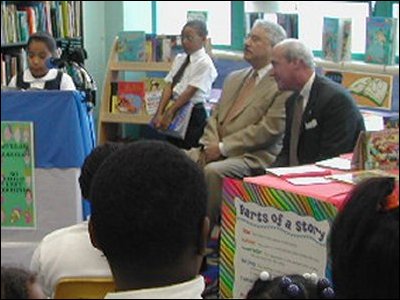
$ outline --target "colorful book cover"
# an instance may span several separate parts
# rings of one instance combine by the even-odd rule
[[[395,44],[397,32],[397,20],[393,18],[381,17],[368,17],[366,23],[366,39],[365,58],[365,62],[369,63],[373,63],[387,65],[393,65],[395,62]]]
[[[297,39],[298,37],[298,18],[299,20],[298,14],[278,13],[277,14],[277,23],[283,27],[286,31],[288,39],[289,38],[293,38]]]
[[[322,49],[324,59],[334,61],[336,62],[350,60],[351,58],[351,31],[352,21],[351,19],[341,18],[324,17],[323,26]]]
[[[244,299],[261,271],[268,271],[273,277],[285,274],[302,274],[306,272],[314,272],[321,276],[327,276],[330,271],[330,262],[327,251],[327,241],[331,223],[335,218],[337,210],[333,204],[310,197],[239,180],[226,178],[223,185],[223,202],[221,212],[222,227],[220,245],[220,294],[222,299]]]
[[[162,97],[163,90],[166,85],[166,84],[163,78],[149,77],[151,78],[146,78],[144,79],[146,92],[145,93],[145,105],[147,114],[152,116],[153,114],[154,116],[157,111],[158,107]]]
[[[146,61],[146,39],[144,31],[123,31],[118,34],[117,49],[118,57],[119,61]]]
[[[141,114],[143,111],[144,105],[145,87],[144,82],[140,82],[118,81],[117,84],[117,93],[111,94],[111,113],[118,113]]]
[[[34,154],[33,131],[33,122],[5,122],[1,121],[1,154],[2,158],[1,165],[1,229],[13,228],[24,229],[34,229],[36,226],[36,206],[35,195],[34,172]]]
[[[380,131],[370,131],[361,133],[353,152],[352,167],[356,170],[373,170],[377,169],[382,170],[396,170],[399,166],[399,128],[390,128]]]
[[[365,162],[364,162],[366,170],[376,169],[387,170],[391,170],[398,169],[399,165],[399,129],[394,128],[375,132],[366,132],[365,153]]]

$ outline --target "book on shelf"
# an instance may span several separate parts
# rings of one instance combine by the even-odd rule
[[[298,22],[299,18],[298,14],[292,13],[276,13],[277,17],[277,23],[282,26],[285,30],[288,38],[293,38],[297,39],[298,37],[298,26],[299,28]]]
[[[392,128],[388,129],[385,129],[381,131],[372,131],[362,132],[360,135],[354,150],[352,162],[353,169],[364,170],[380,169],[381,170],[393,170],[398,169],[399,163],[399,128]]]
[[[148,77],[144,79],[145,87],[145,95],[144,100],[147,114],[153,116],[157,111],[160,102],[162,97],[163,90],[166,85],[166,84],[163,78],[152,77]]]
[[[366,37],[365,58],[365,62],[369,63],[373,63],[387,65],[391,65],[395,64],[395,56],[396,52],[395,45],[397,33],[397,21],[395,18],[381,17],[368,17],[366,20]]]
[[[126,113],[135,115],[144,113],[144,105],[145,87],[144,82],[130,81],[120,81],[116,82],[111,82],[111,97],[110,102],[111,106],[110,111],[112,113]]]
[[[172,62],[178,53],[184,52],[182,45],[180,36],[176,35],[163,35],[147,34],[145,40],[145,62]]]
[[[198,20],[202,21],[207,24],[208,18],[208,12],[206,11],[196,11],[192,10],[194,11],[187,11],[187,22],[194,20]]]
[[[2,45],[21,43],[25,43],[30,35],[36,32],[41,31],[49,32],[56,38],[68,38],[79,37],[81,34],[81,26],[80,22],[81,14],[81,1],[1,1],[1,41]]]
[[[145,51],[146,39],[144,31],[122,31],[118,33],[117,49],[118,57],[119,61],[135,61],[144,62],[146,59]]]
[[[351,60],[351,46],[352,24],[352,18],[346,18],[324,17],[323,24],[322,48],[323,58],[327,60],[335,61],[335,62]]]

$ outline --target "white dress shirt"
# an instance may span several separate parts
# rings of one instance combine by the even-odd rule
[[[190,55],[190,63],[186,68],[180,81],[175,86],[173,90],[174,94],[180,95],[189,85],[198,88],[191,100],[193,104],[204,103],[211,92],[212,84],[218,75],[213,62],[209,55],[206,52],[204,48],[202,48]],[[187,55],[186,53],[181,53],[176,56],[173,63],[170,71],[165,78],[165,82],[171,83],[175,74],[176,74],[186,59]]]

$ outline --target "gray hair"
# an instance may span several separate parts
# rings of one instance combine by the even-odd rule
[[[268,38],[269,42],[271,43],[272,47],[274,46],[285,39],[286,39],[287,35],[286,32],[283,27],[276,23],[267,20],[260,19],[256,20],[252,28],[260,26],[266,31]]]
[[[309,68],[314,70],[315,68],[314,57],[313,53],[310,48],[300,41],[296,39],[286,39],[278,44],[278,48],[279,47],[283,48],[283,51],[285,59],[289,62],[291,62],[295,60],[299,60],[303,61],[305,65]]]

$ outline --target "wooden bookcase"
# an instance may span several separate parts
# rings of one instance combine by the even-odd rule
[[[110,109],[111,105],[111,83],[120,80],[121,73],[128,72],[168,72],[171,66],[171,62],[138,62],[118,61],[117,45],[118,37],[114,41],[110,54],[104,81],[103,88],[102,99],[99,114],[98,137],[98,143],[102,144],[108,141],[115,141],[118,137],[122,124],[131,124],[144,125],[149,123],[152,117],[144,112],[140,114],[136,115],[120,113],[111,113]]]

